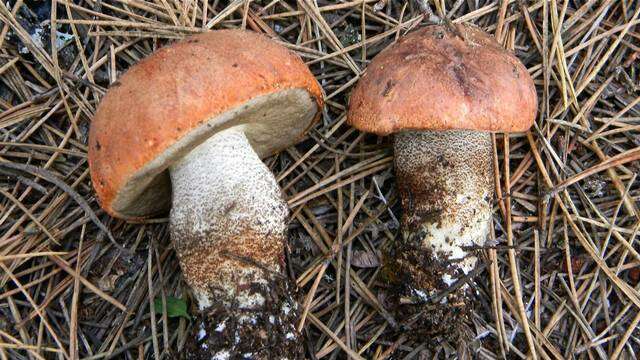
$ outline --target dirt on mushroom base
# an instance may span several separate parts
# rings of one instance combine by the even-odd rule
[[[388,287],[384,290],[385,302],[389,309],[401,323],[403,333],[415,340],[426,341],[440,335],[445,335],[451,340],[464,339],[465,329],[464,323],[469,321],[471,312],[474,308],[474,302],[468,286],[456,288],[452,288],[443,281],[443,275],[451,272],[452,265],[451,261],[438,259],[433,253],[422,245],[423,234],[417,233],[407,239],[396,239],[390,250],[385,254],[381,277]],[[463,277],[462,272],[457,278]]]
[[[390,293],[385,298],[396,318],[403,321],[410,334],[421,340],[430,339],[438,335],[446,335],[448,339],[455,339],[464,333],[464,324],[470,317],[473,306],[472,286],[467,283],[473,274],[478,256],[477,249],[484,244],[491,215],[490,201],[493,187],[490,134],[464,130],[460,131],[433,132],[429,131],[400,133],[394,136],[395,171],[398,179],[398,190],[402,203],[402,232],[389,246],[382,271],[383,278],[387,283]]]
[[[253,283],[249,292],[261,295],[266,300],[259,310],[242,309],[235,303],[230,307],[222,301],[212,305],[205,313],[199,314],[194,325],[197,330],[197,338],[187,343],[181,358],[187,360],[198,360],[257,359],[284,359],[295,360],[304,358],[304,350],[301,344],[300,335],[294,327],[299,315],[299,308],[291,290],[293,286],[289,280],[284,281],[276,276],[272,276],[269,285]]]
[[[249,229],[240,236],[222,235],[213,231],[188,239],[176,237],[175,243],[185,273],[190,280],[201,309],[181,358],[190,360],[211,359],[219,360],[234,359],[304,359],[301,338],[295,327],[299,312],[294,290],[295,286],[284,272],[284,233],[266,235],[253,232]],[[197,244],[186,253],[180,245],[186,243]],[[203,309],[202,298],[207,306]]]

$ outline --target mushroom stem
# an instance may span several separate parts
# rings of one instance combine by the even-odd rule
[[[293,359],[300,350],[294,328],[296,304],[290,294],[288,281],[284,271],[284,251],[288,210],[274,176],[255,153],[242,129],[238,127],[219,132],[195,148],[170,168],[173,194],[170,222],[171,235],[186,281],[192,288],[202,313],[195,328],[196,334],[187,347],[188,358],[215,357],[222,359],[250,353],[252,358],[262,358],[277,354]]]
[[[395,168],[403,210],[402,223],[402,235],[395,245],[387,265],[393,265],[389,270],[407,277],[400,279],[397,275],[394,282],[399,288],[399,295],[405,303],[416,304],[428,303],[435,307],[424,314],[429,330],[435,332],[448,328],[452,321],[458,321],[470,307],[467,297],[468,285],[453,286],[456,282],[474,269],[477,261],[473,250],[484,245],[488,233],[494,185],[490,133],[466,130],[446,131],[409,131],[396,134],[394,138]]]

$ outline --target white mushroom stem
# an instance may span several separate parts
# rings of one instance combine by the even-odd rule
[[[206,316],[197,340],[206,345],[207,351],[250,351],[273,342],[276,347],[280,339],[271,338],[278,334],[284,340],[293,328],[293,314],[284,314],[282,308],[289,309],[296,307],[289,293],[284,272],[284,251],[288,210],[274,176],[255,153],[241,128],[232,128],[218,133],[199,145],[170,168],[173,194],[170,221],[171,236],[186,280],[196,296],[200,309]],[[280,327],[266,331],[266,325]]]
[[[475,268],[477,260],[473,250],[484,245],[488,233],[491,216],[491,203],[494,191],[491,134],[477,131],[457,130],[453,131],[410,131],[396,134],[394,138],[394,148],[395,168],[403,210],[402,225],[403,233],[396,250],[397,265],[410,273],[413,282],[410,289],[419,300],[424,300],[444,291]],[[455,301],[468,286],[461,286],[458,291],[452,291],[445,300]]]
[[[269,285],[270,272],[281,273],[285,231],[288,212],[275,179],[253,150],[241,129],[232,128],[218,133],[201,144],[172,166],[170,170],[173,195],[170,224],[172,237],[183,267],[185,278],[197,296],[200,309],[206,309],[218,298],[227,302],[237,299],[239,307],[250,308],[261,306],[264,300],[259,294],[250,294],[250,289],[243,287],[255,283]],[[264,272],[256,263],[269,270]]]

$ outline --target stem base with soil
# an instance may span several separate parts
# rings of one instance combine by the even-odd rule
[[[450,131],[406,131],[394,135],[395,169],[403,209],[402,224],[403,231],[385,257],[383,276],[390,285],[388,300],[410,328],[417,330],[416,335],[454,334],[472,307],[469,284],[456,284],[476,267],[476,249],[484,245],[488,233],[491,216],[491,203],[494,191],[492,149],[490,133],[465,130]]]
[[[292,290],[284,271],[284,251],[288,210],[274,177],[254,151],[241,128],[233,128],[219,132],[197,147],[170,168],[173,194],[170,222],[171,236],[186,280],[196,296],[201,313],[183,355],[187,359],[277,358],[296,359],[301,358],[301,347],[295,327],[297,305],[292,296]]]

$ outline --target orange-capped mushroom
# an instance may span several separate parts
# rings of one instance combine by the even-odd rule
[[[494,187],[491,132],[524,132],[532,125],[536,115],[537,97],[534,84],[526,69],[514,55],[504,49],[489,35],[471,25],[426,26],[402,38],[374,58],[352,93],[348,113],[348,123],[361,130],[382,135],[394,134],[394,155],[398,189],[403,209],[401,234],[385,257],[385,264],[382,272],[389,283],[389,301],[402,316],[411,319],[416,334],[455,334],[460,327],[461,319],[470,315],[469,282],[477,261],[477,250],[485,244],[491,218]]]
[[[298,142],[319,117],[323,104],[321,90],[315,78],[297,55],[264,36],[252,32],[236,30],[221,30],[196,35],[159,50],[127,71],[111,88],[100,104],[90,130],[89,161],[93,183],[101,205],[111,215],[127,219],[144,218],[170,209],[170,232],[186,282],[190,285],[201,311],[183,357],[190,359],[225,359],[234,354],[252,353],[256,358],[301,358],[302,347],[293,324],[296,319],[296,305],[285,273],[284,254],[288,209],[273,175],[260,159]]]

